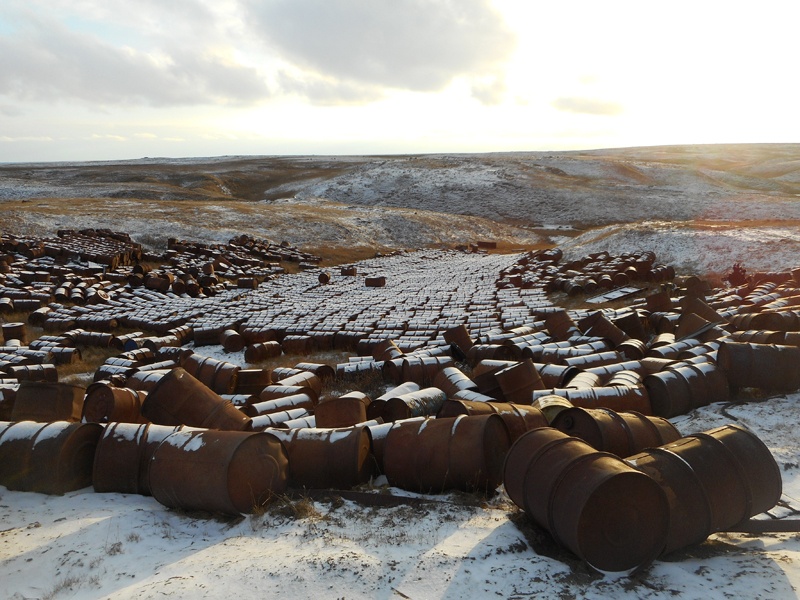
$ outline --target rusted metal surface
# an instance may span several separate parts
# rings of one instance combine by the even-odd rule
[[[112,422],[143,423],[147,421],[141,413],[141,406],[147,396],[146,392],[116,387],[101,382],[97,382],[88,387],[83,405],[83,421],[88,422],[107,423]]]
[[[316,405],[316,396],[303,393],[299,393],[256,402],[246,405],[242,410],[251,417],[278,412],[294,408],[304,408],[311,411]]]
[[[569,435],[584,440],[597,450],[609,452],[623,458],[637,453],[647,448],[659,446],[679,439],[681,435],[676,428],[663,418],[646,416],[636,412],[617,412],[607,409],[587,409],[572,407],[561,412],[552,420],[552,426]]]
[[[47,423],[38,423],[30,421],[23,421],[0,426],[0,483],[9,489],[59,495],[91,485],[92,466],[96,447],[102,431],[102,426],[93,423],[85,424],[62,421]]]
[[[433,415],[437,413],[447,398],[446,394],[438,388],[430,387],[404,394],[387,399],[382,416],[387,421],[404,420],[412,417]]]
[[[251,426],[250,418],[232,405],[229,401],[224,400],[181,367],[177,367],[162,377],[148,394],[142,406],[142,414],[153,423],[165,425],[186,425],[211,429],[234,430],[246,430]]]
[[[150,495],[149,480],[149,464],[156,447],[169,435],[187,427],[183,426],[174,427],[151,424],[117,423],[109,423],[105,427],[98,443],[94,459],[92,474],[92,483],[96,492],[133,493],[143,495]]]
[[[362,392],[354,391],[336,398],[331,398],[316,405],[314,412],[316,419],[316,426],[322,428],[335,428],[348,427],[367,421],[367,409],[372,400]]]
[[[510,437],[506,426],[500,416],[494,415],[465,416],[401,423],[388,431],[383,452],[383,467],[390,484],[411,491],[439,493],[449,489],[475,490],[490,492],[498,486],[502,479],[502,465],[510,444]]]
[[[718,351],[718,363],[725,372],[731,385],[736,388],[749,387],[780,391],[794,390],[800,388],[800,347],[783,345],[730,342],[722,342]]]
[[[647,375],[643,380],[643,385],[647,389],[653,414],[667,418],[686,413],[693,409],[715,402],[726,401],[730,395],[726,373],[712,363],[705,362],[700,364],[676,363],[661,371]]]
[[[274,427],[281,428],[289,428],[295,421],[306,418],[311,416],[308,407],[301,407],[289,408],[284,410],[252,415],[251,429],[255,431],[259,431]]]
[[[557,395],[567,399],[572,405],[584,408],[607,408],[619,412],[633,410],[648,415],[653,414],[647,390],[643,387],[605,386],[604,387],[571,389],[557,389],[536,391],[533,396],[535,401],[544,396]]]
[[[299,488],[349,488],[369,480],[371,476],[377,472],[377,466],[372,456],[370,430],[364,426],[355,426],[348,428],[332,429],[300,428],[285,430],[270,430],[285,446],[289,459],[289,486]]]
[[[63,383],[43,382],[24,380],[19,385],[12,413],[12,421],[23,421],[27,420],[43,422],[64,421],[80,421],[84,403],[85,387]]]
[[[456,399],[448,399],[443,405],[436,417],[440,418],[455,417],[461,415],[499,414],[508,428],[510,439],[512,443],[526,431],[539,427],[547,426],[548,422],[544,414],[539,408],[528,405],[494,402],[478,402]]]
[[[502,397],[505,401],[518,404],[531,404],[533,400],[532,395],[533,391],[545,389],[541,376],[531,359],[526,359],[511,366],[495,371],[494,376],[499,385],[502,392]]]
[[[286,489],[288,461],[283,445],[272,434],[261,432],[252,433],[227,431],[179,431],[168,436],[156,449],[150,462],[149,475],[150,490],[154,498],[167,507],[235,514],[250,513]]]
[[[670,501],[670,530],[665,552],[703,541],[712,533],[733,528],[747,519],[774,507],[780,498],[782,485],[780,471],[768,448],[754,435],[744,428],[732,424],[709,431],[692,435],[628,458],[628,463],[646,473],[661,485]]]
[[[505,471],[506,480],[517,498],[521,497],[525,513],[551,533],[556,541],[569,549],[595,568],[604,571],[624,571],[643,568],[658,556],[664,547],[668,531],[668,505],[666,495],[654,480],[626,464],[623,460],[610,454],[596,451],[585,442],[549,428],[531,430],[516,441],[519,457],[510,452]],[[523,485],[518,485],[521,476]]]

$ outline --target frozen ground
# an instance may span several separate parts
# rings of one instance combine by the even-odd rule
[[[704,543],[661,559],[635,578],[592,573],[572,556],[555,548],[542,533],[529,524],[502,491],[486,503],[464,495],[424,496],[432,502],[371,509],[346,500],[278,502],[262,515],[222,520],[168,510],[150,497],[94,493],[90,487],[60,497],[0,490],[0,567],[2,596],[15,600],[35,598],[218,598],[268,596],[302,598],[597,598],[795,598],[800,585],[800,537],[796,534],[715,534]],[[672,420],[685,435],[732,422],[749,427],[768,445],[782,470],[786,504],[800,511],[800,472],[798,468],[800,393],[742,404],[709,406]],[[415,495],[380,486],[380,479],[372,489],[407,496]]]
[[[0,165],[0,230],[17,233],[51,234],[59,227],[104,227],[131,232],[137,240],[157,246],[172,236],[202,241],[224,241],[240,232],[314,247],[352,244],[397,247],[458,243],[491,236],[515,245],[556,241],[570,257],[606,249],[613,253],[648,250],[687,273],[725,272],[737,260],[752,270],[785,270],[799,265],[800,146],[771,146],[655,148],[574,153],[527,153],[479,156],[242,158],[134,161],[90,164]],[[800,587],[800,535],[716,533],[706,543],[658,560],[638,577],[595,574],[530,525],[501,491],[487,502],[465,495],[427,496],[424,502],[377,509],[345,501],[286,500],[275,504],[263,514],[228,521],[168,510],[149,497],[95,493],[89,488],[58,497],[0,490],[0,597],[18,600],[37,598],[204,598],[274,596],[302,598],[702,598],[796,598]],[[735,421],[750,428],[768,445],[782,470],[784,493],[780,517],[800,508],[800,393],[737,404],[713,405],[672,420],[684,435]],[[367,490],[409,496],[377,481]]]

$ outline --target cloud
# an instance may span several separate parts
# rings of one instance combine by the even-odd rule
[[[603,116],[612,116],[620,114],[624,112],[622,105],[613,102],[601,100],[593,98],[579,97],[560,97],[552,102],[552,106],[561,111],[573,113],[585,114]]]
[[[16,117],[21,116],[25,113],[19,106],[4,104],[0,105],[0,115],[8,117]]]
[[[515,38],[489,0],[242,0],[250,14],[255,33],[294,65],[323,77],[382,88],[386,87],[419,91],[439,91],[455,77],[496,73],[515,47]]]
[[[377,86],[367,85],[309,74],[296,75],[282,70],[277,77],[281,92],[291,94],[298,94],[308,99],[312,104],[323,106],[355,105],[363,104],[379,100],[383,95],[381,91]]]
[[[24,100],[45,100],[50,101],[76,99],[91,103],[123,105],[181,106],[211,104],[250,105],[267,98],[270,94],[264,79],[256,69],[238,64],[229,59],[201,49],[194,49],[151,52],[113,45],[91,34],[71,30],[53,20],[31,19],[8,35],[0,37],[0,56],[4,57],[0,65],[0,94]]]
[[[481,79],[473,82],[471,89],[472,96],[484,105],[488,106],[500,104],[505,97],[506,87],[504,80],[496,77],[492,77],[487,79]]]

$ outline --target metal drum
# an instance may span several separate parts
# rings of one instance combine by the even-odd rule
[[[420,422],[408,421],[390,429],[386,438],[383,454],[383,467],[390,484],[407,490],[428,493],[437,493],[452,489],[491,492],[501,483],[503,462],[510,445],[510,436],[503,420],[497,414],[436,419],[428,419]]]
[[[270,430],[285,446],[289,459],[289,482],[291,487],[314,489],[328,488],[339,489],[349,488],[369,480],[372,475],[376,473],[376,465],[372,457],[370,431],[366,426],[356,426],[348,428],[331,429],[301,428],[282,430]]]
[[[20,381],[12,413],[12,421],[37,421],[42,422],[65,421],[80,421],[82,412],[85,392],[84,387],[63,383],[52,382]]]
[[[528,459],[522,491],[525,512],[541,526],[547,528],[558,543],[568,548],[597,570],[615,572],[643,568],[658,556],[666,543],[669,521],[668,505],[665,493],[654,480],[633,468],[616,456],[595,450],[584,441],[547,429],[536,429],[525,434],[517,443],[537,446],[534,442],[523,441],[528,437],[545,439]]]
[[[92,481],[92,466],[98,441],[103,429],[99,424],[88,424],[60,421],[45,424],[28,421],[7,424],[4,428],[0,426],[0,483],[9,489],[59,495],[88,486]]]
[[[151,493],[156,500],[168,507],[192,510],[203,510],[228,514],[250,513],[286,490],[288,459],[281,444],[272,434],[260,432],[253,433],[229,431],[179,431],[170,435],[157,447],[150,464],[149,477]]]
[[[123,388],[114,387],[102,382],[97,382],[88,387],[83,407],[83,421],[88,422],[107,423],[112,422],[143,423],[147,422],[141,413],[141,406],[147,396],[147,392]]]
[[[192,376],[181,367],[177,367],[162,377],[148,394],[142,405],[142,415],[154,423],[165,425],[186,425],[212,429],[235,430],[246,430],[251,426],[250,418]]]

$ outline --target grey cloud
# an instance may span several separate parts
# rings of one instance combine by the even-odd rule
[[[260,36],[298,66],[325,76],[368,84],[420,91],[434,91],[444,88],[455,76],[494,73],[508,57],[515,45],[514,37],[488,0],[242,0],[252,16],[250,20]]]
[[[25,113],[19,106],[4,104],[0,106],[0,115],[8,117],[16,117],[21,116]]]
[[[592,98],[580,97],[560,97],[552,102],[552,106],[561,111],[575,113],[603,116],[612,116],[624,113],[622,105],[612,102]]]
[[[166,61],[159,61],[144,52],[113,46],[89,35],[75,33],[54,22],[36,21],[0,38],[0,56],[4,57],[0,67],[0,93],[21,99],[47,100],[76,99],[94,103],[131,105],[144,103],[159,106],[214,104],[250,104],[269,96],[268,89],[263,79],[255,69],[224,63],[217,58],[194,51],[173,51]]]
[[[494,78],[490,78],[489,80],[477,81],[472,84],[471,92],[473,97],[486,106],[496,105],[501,103],[505,96],[506,88],[505,83],[502,79]]]
[[[383,95],[377,86],[365,85],[316,76],[297,77],[286,72],[279,72],[278,77],[278,83],[282,92],[292,94],[298,94],[306,98],[313,104],[323,106],[330,106],[362,104],[379,100]]]

